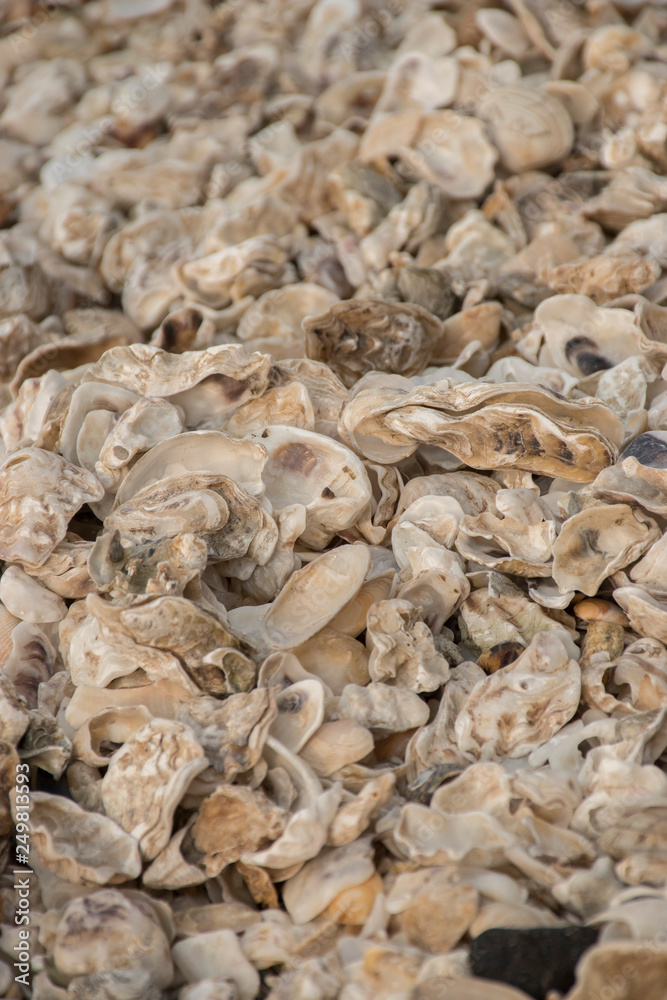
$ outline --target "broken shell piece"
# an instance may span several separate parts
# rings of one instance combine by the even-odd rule
[[[65,797],[41,792],[34,792],[31,800],[30,835],[40,863],[60,877],[77,884],[97,883],[101,884],[122,882],[137,878],[141,872],[141,862],[137,841],[107,817],[86,811]]]
[[[67,614],[67,607],[61,599],[17,566],[8,566],[0,579],[0,598],[9,612],[19,619],[35,623],[60,621]]]
[[[460,880],[455,870],[440,868],[431,868],[399,875],[387,898],[387,911],[397,915],[396,924],[406,935],[411,944],[433,954],[445,952],[456,946],[476,917],[478,909],[478,894],[476,889]]]
[[[92,474],[67,462],[59,456],[42,449],[31,447],[12,452],[0,462],[4,487],[0,492],[0,557],[8,561],[19,561],[42,565],[66,534],[70,518],[86,502],[102,499],[105,490]]]
[[[359,793],[350,801],[340,807],[330,826],[327,841],[328,846],[338,847],[353,842],[366,830],[372,820],[379,811],[391,798],[395,785],[395,775],[388,771],[367,782]]]
[[[293,574],[273,602],[265,618],[264,627],[268,642],[276,649],[291,649],[304,642],[326,625],[360,588],[370,566],[370,553],[364,545],[344,545],[320,556]],[[304,595],[308,595],[308,605],[304,604]]]
[[[398,686],[407,687],[418,693],[424,691],[434,691],[448,680],[449,666],[446,659],[435,649],[432,632],[422,620],[419,609],[414,607],[409,601],[395,599],[378,602],[368,610],[366,641],[370,653],[369,672],[373,681],[392,681]]]
[[[408,689],[391,686],[385,683],[372,682],[364,686],[353,684],[345,684],[335,712],[339,717],[351,719],[363,726],[376,731],[376,735],[384,736],[394,732],[400,732],[425,725],[429,717],[428,705],[418,695]]]
[[[181,723],[164,719],[153,719],[135,733],[110,760],[108,769],[102,783],[102,797],[107,815],[138,840],[143,857],[152,860],[169,842],[173,814],[190,781],[208,766],[204,751],[194,738],[190,729]]]
[[[576,590],[593,597],[603,580],[635,560],[647,550],[660,535],[660,530],[654,521],[639,511],[623,504],[590,507],[573,515],[565,521],[558,536],[553,545],[553,576],[561,592]]]
[[[327,363],[349,389],[361,376],[373,370],[393,373],[409,376],[418,374],[425,368],[434,346],[440,340],[441,330],[439,321],[420,306],[403,303],[352,300],[335,304],[323,315],[309,317],[303,324],[309,358]]]
[[[574,714],[579,703],[581,676],[577,662],[571,659],[561,638],[553,633],[543,632],[536,635],[527,649],[513,664],[492,675],[476,686],[457,718],[455,727],[458,744],[462,752],[481,760],[501,760],[506,757],[521,757],[550,739]],[[503,708],[503,696],[507,701],[507,710]]]
[[[305,344],[302,322],[307,317],[321,314],[338,301],[338,296],[320,285],[305,282],[266,292],[254,301],[242,316],[237,329],[237,337],[249,346],[255,343],[270,351],[273,357],[279,361],[284,358],[299,358],[305,356]]]
[[[381,157],[398,157],[412,170],[428,182],[437,186],[451,198],[478,198],[493,180],[497,153],[486,137],[483,125],[477,120],[452,111],[419,112],[414,109],[383,115],[366,129],[359,148],[359,158],[365,162],[371,162]]]
[[[282,811],[272,803],[262,791],[239,786],[220,786],[200,804],[197,817],[191,830],[191,837],[196,848],[203,856],[200,862],[209,877],[216,876],[228,865],[240,859],[242,855],[258,850],[281,835],[285,829],[286,818]]]
[[[56,926],[53,948],[53,959],[57,971],[67,979],[105,969],[135,969],[147,972],[153,984],[159,988],[165,988],[171,981],[173,969],[167,938],[147,897],[139,893],[132,899],[116,890],[104,889],[72,900],[67,904]]]
[[[362,760],[373,750],[374,741],[372,735],[368,730],[349,719],[324,723],[303,747],[300,755],[319,777],[328,777],[347,765]]]
[[[361,839],[343,847],[326,849],[315,859],[306,863],[299,873],[285,883],[283,889],[283,900],[288,913],[296,925],[306,923],[321,913],[343,892],[367,882],[374,874],[371,845],[367,839]]]

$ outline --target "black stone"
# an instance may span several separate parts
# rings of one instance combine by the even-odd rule
[[[570,926],[561,928],[535,928],[525,929],[495,928],[484,932],[472,941],[470,953],[471,970],[473,975],[507,984],[522,990],[535,1000],[544,1000],[549,990],[557,990],[565,994],[572,986],[575,979],[575,968],[582,953],[597,942],[599,930],[589,927]]]
[[[662,438],[650,433],[645,433],[632,440],[619,458],[619,462],[629,457],[635,457],[641,465],[657,468],[667,468],[667,442]]]

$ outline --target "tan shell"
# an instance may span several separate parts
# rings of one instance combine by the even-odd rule
[[[335,304],[324,314],[307,318],[303,323],[308,357],[327,363],[347,387],[352,387],[360,377],[370,371],[376,370],[409,376],[419,374],[425,367],[441,334],[440,322],[420,306],[403,303],[352,300]]]
[[[155,857],[169,841],[173,814],[179,801],[192,778],[206,768],[208,762],[201,747],[193,737],[192,730],[180,723],[163,719],[153,719],[135,733],[111,759],[102,783],[102,797],[106,813],[138,841],[142,855],[149,860]]]
[[[191,837],[196,848],[204,856],[200,862],[209,877],[219,874],[228,865],[238,860],[244,855],[264,847],[268,841],[273,841],[283,833],[287,817],[260,791],[238,786],[221,786],[203,801],[191,831]]]
[[[8,611],[22,620],[35,623],[60,621],[67,614],[67,607],[62,600],[17,566],[8,566],[0,578],[0,598]]]
[[[488,124],[495,144],[499,151],[503,165],[511,172],[518,173],[547,166],[563,158],[570,151],[574,137],[572,121],[560,102],[548,94],[522,86],[497,87],[484,96],[480,102],[478,113]]]
[[[365,546],[346,545],[320,556],[292,575],[271,606],[266,616],[264,627],[267,640],[274,649],[290,649],[304,642],[325,626],[359,589],[370,566],[370,554]],[[302,598],[307,592],[310,606],[304,606]]]

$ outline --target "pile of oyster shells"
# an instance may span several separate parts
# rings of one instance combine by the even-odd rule
[[[581,958],[568,999],[658,1000],[667,977],[667,279],[667,19],[665,4],[630,0],[505,0],[492,8],[471,0],[97,0],[84,4],[0,3],[0,559],[0,671],[1,995],[49,1000],[433,1000],[518,1000],[527,994],[473,976],[469,945],[488,928],[598,926],[600,938]],[[31,994],[14,982],[16,764],[30,764]]]

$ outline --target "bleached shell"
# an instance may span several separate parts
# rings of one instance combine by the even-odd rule
[[[186,260],[175,268],[175,275],[180,291],[193,301],[219,309],[248,295],[256,296],[294,280],[294,272],[290,268],[286,251],[274,236],[264,234],[249,238],[236,245],[190,260]]]
[[[302,322],[307,316],[318,315],[325,311],[338,301],[338,296],[333,292],[317,284],[305,282],[265,292],[246,310],[238,325],[237,336],[242,343],[259,339],[275,342],[271,352],[278,361],[281,356],[275,352],[289,351],[284,357],[303,357],[305,346],[302,329]]]
[[[356,684],[345,684],[335,712],[341,718],[348,718],[367,728],[386,734],[403,731],[425,725],[429,718],[428,706],[417,694],[409,690],[374,681],[363,687]]]
[[[390,799],[393,793],[396,780],[392,772],[388,771],[368,781],[359,793],[350,801],[343,804],[339,809],[330,825],[327,841],[328,846],[338,847],[350,843],[358,838],[367,828],[377,813]]]
[[[396,686],[409,688],[416,692],[435,690],[447,681],[449,674],[449,667],[446,660],[435,648],[431,631],[421,618],[420,610],[405,600],[394,599],[375,603],[369,610],[367,620],[366,644],[370,652],[369,672],[373,681],[393,682]]]
[[[327,848],[315,859],[306,863],[299,873],[284,883],[283,898],[288,914],[296,924],[303,924],[317,916],[344,890],[357,886],[371,878],[374,873],[371,845],[366,838],[338,848]]]
[[[41,682],[48,681],[54,670],[56,659],[56,651],[45,633],[35,623],[21,622],[12,629],[11,636],[12,649],[4,664],[4,673],[13,682],[16,694],[23,698],[28,708],[33,709],[37,707],[37,696],[38,686]]]
[[[121,744],[151,720],[152,714],[144,705],[139,706],[112,707],[101,710],[87,720],[77,729],[72,744],[72,756],[94,766],[106,767],[109,761],[109,754],[102,754],[103,744]]]
[[[352,300],[333,304],[326,313],[306,318],[303,323],[308,358],[326,363],[349,389],[362,375],[375,370],[410,376],[421,373],[441,335],[441,327],[438,319],[417,304]]]
[[[268,451],[268,459],[261,473],[267,497],[275,511],[282,511],[288,504],[301,503],[306,509],[306,528],[301,537],[303,543],[313,548],[323,549],[336,532],[343,531],[353,525],[371,499],[372,489],[363,463],[345,446],[324,436],[310,431],[273,424],[252,437]]]
[[[244,404],[225,422],[225,433],[234,437],[257,436],[267,426],[276,424],[290,426],[310,431],[315,430],[315,414],[310,394],[305,386],[295,382],[282,387],[267,390],[263,395]]]
[[[205,543],[208,557],[218,562],[246,557],[264,566],[273,554],[278,541],[278,527],[259,501],[228,476],[211,473],[187,473],[167,477],[139,490],[129,499],[113,508],[105,520],[106,531],[118,531],[124,540],[133,539],[141,543],[155,543],[184,532],[193,533]]]
[[[82,465],[79,454],[88,456],[94,453],[96,459],[110,429],[118,418],[123,413],[141,398],[136,393],[117,385],[93,384],[85,383],[74,389],[62,428],[60,439],[60,452],[66,460],[72,463]],[[97,436],[97,441],[90,439],[96,429],[91,418],[104,416],[109,424]],[[84,466],[91,472],[95,472],[93,460],[92,467]]]
[[[378,158],[397,156],[418,175],[441,189],[451,198],[478,198],[493,180],[497,153],[486,137],[485,129],[481,122],[453,111],[439,111],[423,112],[408,110],[385,115],[369,126],[363,135],[359,150],[360,160],[370,162]]]
[[[172,979],[173,969],[167,938],[146,896],[138,893],[132,899],[115,889],[103,889],[71,900],[66,906],[56,926],[53,944],[53,960],[59,973],[67,979],[105,969],[128,969],[145,971],[154,985],[164,989]]]
[[[567,294],[549,298],[538,305],[533,318],[543,332],[548,356],[548,362],[579,377],[589,375],[612,366],[639,353],[637,328],[634,315],[630,310],[596,306],[592,300],[584,295]]]
[[[233,930],[222,929],[189,937],[174,944],[172,951],[174,962],[185,979],[191,983],[198,983],[201,979],[230,980],[235,984],[235,996],[240,1000],[254,1000],[260,985],[259,975],[247,959]]]
[[[31,841],[41,864],[60,877],[77,884],[95,883],[100,884],[117,883],[137,878],[142,873],[138,842],[107,817],[86,811],[65,797],[44,792],[34,792],[31,798],[30,825]]]
[[[627,614],[631,627],[641,635],[657,639],[661,641],[667,641],[667,602],[654,597],[641,586],[624,586],[613,591],[614,599]]]
[[[264,620],[264,629],[267,640],[274,649],[291,649],[306,641],[323,628],[359,589],[370,566],[370,554],[364,545],[345,545],[321,555],[293,574],[273,602]],[[303,602],[303,595],[308,595],[308,605]]]
[[[505,849],[511,847],[515,840],[514,836],[505,830],[498,821],[484,812],[473,812],[455,815],[447,815],[415,803],[409,803],[401,807],[397,823],[393,831],[393,837],[401,852],[410,860],[424,866],[439,866],[459,863],[482,867],[496,866],[502,863]]]
[[[476,687],[463,707],[455,723],[458,746],[465,754],[484,760],[520,757],[546,742],[573,716],[579,703],[581,680],[578,664],[571,659],[561,639],[552,633],[543,632],[537,634],[525,652],[511,665],[488,677]]]
[[[612,500],[638,502],[649,511],[661,514],[666,513],[664,455],[667,444],[667,431],[653,431],[641,435],[633,440],[622,453],[617,464],[601,471],[591,488],[595,495],[607,501]]]
[[[426,111],[449,106],[453,101],[458,83],[459,66],[455,59],[446,57],[434,58],[421,51],[406,51],[395,58],[387,74],[382,92],[375,106],[374,115],[411,109]]]
[[[168,397],[171,403],[183,409],[187,426],[192,427],[213,413],[224,413],[235,409],[250,398],[261,394],[268,385],[270,358],[264,354],[248,355],[241,346],[225,344],[202,351],[192,351],[176,355],[149,345],[135,344],[125,348],[112,348],[84,374],[84,381],[105,382],[122,386],[134,393],[149,397]],[[190,391],[196,386],[200,386],[197,394]]]
[[[340,802],[342,789],[340,783],[335,783],[331,788],[319,794],[310,804],[293,812],[282,835],[267,848],[261,851],[243,855],[241,860],[245,863],[264,866],[276,872],[291,868],[317,856],[326,842],[327,832]]]
[[[0,725],[2,729],[2,737],[6,742],[16,745],[22,738],[30,722],[30,716],[24,704],[18,700],[17,694],[13,684],[9,677],[4,672],[0,674]]]
[[[561,592],[576,590],[593,597],[605,578],[637,559],[660,537],[660,529],[654,521],[639,511],[624,504],[612,504],[581,511],[565,521],[558,536],[553,545],[553,576]]]
[[[181,723],[164,719],[153,719],[135,733],[110,760],[108,770],[102,781],[102,797],[106,813],[137,840],[143,857],[151,861],[169,842],[173,814],[189,782],[208,766],[204,752],[189,728]]]
[[[195,735],[201,746],[205,748],[208,762],[227,782],[237,774],[248,771],[258,765],[263,754],[270,760],[268,745],[271,740],[269,729],[276,715],[275,692],[265,688],[230,695],[223,700],[204,695],[188,699],[182,699],[176,707],[177,716]]]
[[[488,123],[495,144],[499,151],[503,165],[512,173],[519,173],[547,166],[563,158],[570,151],[574,137],[572,121],[560,102],[548,94],[522,86],[497,87],[487,93],[479,103],[478,115]]]
[[[0,598],[9,612],[22,620],[35,623],[60,621],[67,614],[67,607],[61,599],[17,566],[8,566],[0,578]]]
[[[490,42],[515,59],[519,59],[527,53],[530,48],[530,40],[521,21],[508,12],[494,9],[481,9],[476,11],[475,16],[476,24]]]
[[[115,508],[129,501],[142,489],[154,485],[162,479],[197,472],[218,474],[232,479],[252,496],[261,496],[264,489],[261,476],[267,457],[266,450],[258,444],[248,441],[239,441],[216,431],[193,431],[167,439],[154,447],[136,462],[116,493]]]
[[[76,538],[65,540],[57,546],[44,563],[39,566],[23,561],[23,567],[30,576],[38,580],[52,592],[63,598],[76,599],[84,597],[97,588],[88,573],[87,561],[93,543]]]
[[[99,452],[99,456],[94,468],[96,475],[107,489],[117,488],[126,468],[138,454],[147,451],[162,440],[176,436],[183,430],[181,410],[163,399],[140,399],[122,414],[107,436]]]
[[[12,452],[1,461],[0,468],[3,487],[0,491],[0,557],[8,561],[20,561],[40,565],[44,563],[55,548],[65,538],[70,518],[86,502],[102,499],[105,490],[92,474],[67,462],[59,456],[38,448],[31,447]]]

